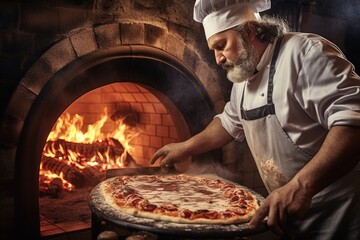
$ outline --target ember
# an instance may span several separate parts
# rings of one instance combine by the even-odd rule
[[[44,147],[41,161],[39,178],[40,184],[40,195],[48,195],[56,198],[63,189],[71,191],[74,187],[79,188],[87,186],[93,186],[104,179],[104,171],[110,168],[117,168],[136,164],[130,153],[133,149],[128,143],[139,134],[139,130],[129,126],[124,123],[125,118],[118,118],[112,122],[114,131],[106,133],[103,130],[104,125],[111,119],[107,113],[106,108],[102,117],[96,123],[87,125],[87,131],[83,132],[84,118],[76,113],[73,117],[68,113],[62,114],[55,124],[49,135],[46,143]]]

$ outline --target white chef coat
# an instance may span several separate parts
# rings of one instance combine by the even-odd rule
[[[275,106],[275,112],[281,126],[295,144],[313,156],[320,147],[330,127],[334,125],[343,125],[360,126],[360,78],[354,71],[354,67],[345,57],[339,48],[329,41],[315,34],[301,33],[289,33],[284,36],[283,43],[278,57],[274,79],[273,101]],[[224,128],[237,140],[245,139],[241,124],[240,103],[242,96],[243,84],[249,84],[244,97],[244,110],[251,109],[265,105],[267,100],[267,84],[271,59],[275,44],[269,44],[256,68],[260,71],[245,82],[233,84],[230,101],[226,105],[223,112],[218,115]]]

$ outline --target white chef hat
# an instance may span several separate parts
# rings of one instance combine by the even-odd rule
[[[202,23],[205,31],[206,39],[209,39],[213,35],[219,32],[229,29],[238,25],[248,20],[253,20],[260,19],[259,11],[260,12],[270,9],[271,5],[270,0],[196,0],[194,7],[193,17],[195,21]]]

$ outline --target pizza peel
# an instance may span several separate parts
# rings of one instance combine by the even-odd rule
[[[89,206],[93,214],[94,214],[100,219],[113,224],[119,227],[131,228],[132,229],[149,231],[157,234],[186,237],[210,238],[239,237],[244,237],[267,231],[268,229],[264,220],[261,225],[254,229],[250,229],[247,223],[235,224],[228,224],[224,225],[218,224],[191,224],[177,223],[165,221],[151,219],[134,216],[119,211],[114,209],[109,205],[106,202],[101,192],[100,183],[91,191],[89,199]],[[252,190],[236,183],[231,183],[233,184],[246,189],[256,196],[260,203],[260,204],[264,201],[264,197]],[[226,180],[216,176],[216,177],[226,181]]]

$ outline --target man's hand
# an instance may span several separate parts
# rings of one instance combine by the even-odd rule
[[[292,181],[270,193],[263,203],[252,218],[249,224],[249,228],[255,228],[268,216],[267,224],[274,233],[278,235],[284,235],[284,227],[286,219],[289,218],[296,220],[301,219],[306,213],[310,207],[311,203],[312,195],[308,192],[302,187],[293,179]]]
[[[174,164],[175,163],[180,162],[186,160],[189,156],[186,150],[188,150],[187,149],[184,142],[179,142],[181,143],[172,143],[164,146],[157,151],[153,156],[150,161],[151,164],[153,164],[159,159],[161,160],[160,165],[163,166],[170,166]]]

